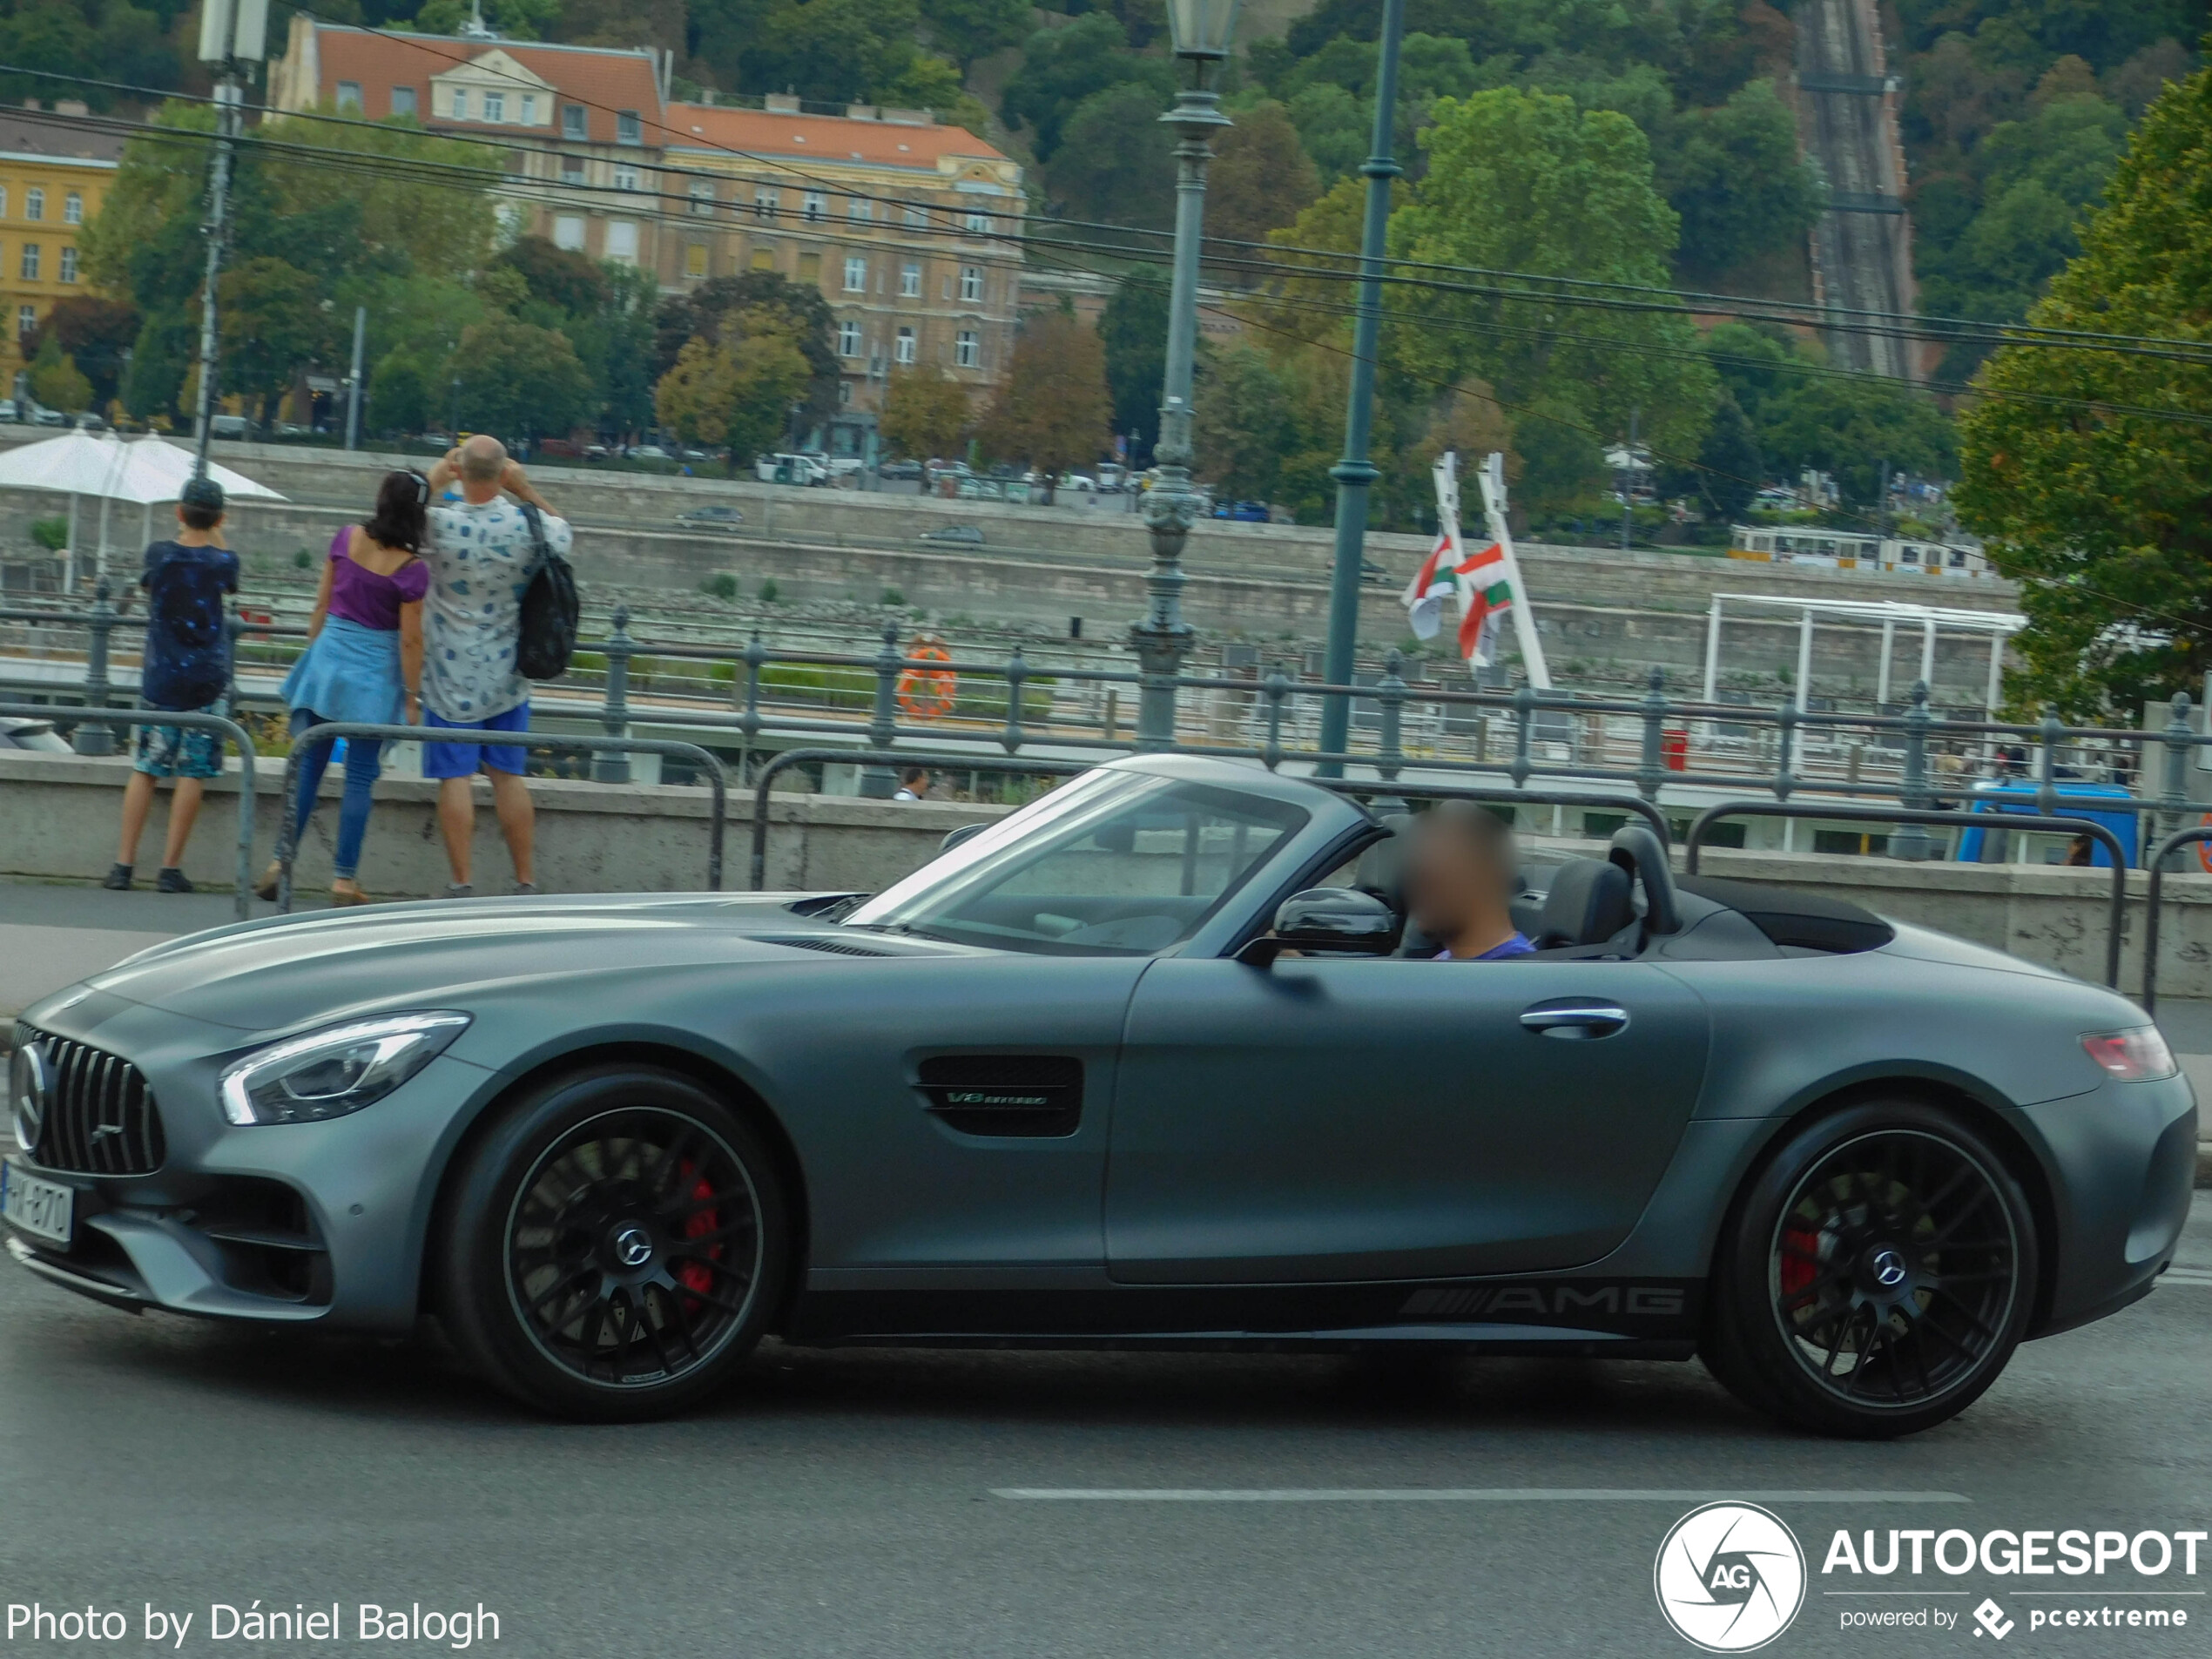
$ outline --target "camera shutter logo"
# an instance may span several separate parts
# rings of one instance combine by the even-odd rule
[[[1659,1548],[1654,1568],[1655,1593],[1662,1614],[1679,1635],[1701,1649],[1715,1653],[1743,1653],[1765,1646],[1787,1629],[1802,1607],[1807,1585],[1804,1552],[1788,1527],[1773,1514],[1753,1505],[1717,1501],[1692,1511],[1674,1524]]]

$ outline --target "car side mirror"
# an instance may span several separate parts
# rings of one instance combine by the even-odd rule
[[[1252,966],[1266,968],[1285,949],[1311,954],[1385,956],[1398,948],[1404,925],[1399,914],[1375,895],[1357,888],[1312,888],[1291,895],[1278,908],[1271,934],[1252,941],[1238,953],[1238,960]]]
[[[949,853],[982,832],[989,825],[986,822],[975,822],[957,827],[944,835],[940,843],[939,856]]]

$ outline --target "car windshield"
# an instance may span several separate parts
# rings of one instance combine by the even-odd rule
[[[1307,822],[1307,812],[1295,805],[1225,788],[1139,772],[1103,770],[1084,774],[963,843],[853,911],[846,925],[922,934],[960,942],[1036,953],[1145,954],[1165,949],[1188,937]]]

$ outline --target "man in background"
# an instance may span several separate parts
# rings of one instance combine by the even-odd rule
[[[175,536],[147,546],[141,583],[149,597],[141,678],[141,705],[158,710],[226,716],[231,675],[230,645],[223,599],[239,588],[239,561],[224,544],[225,492],[213,480],[199,476],[186,483],[176,510],[180,527]],[[152,807],[158,778],[175,779],[163,860],[154,887],[163,893],[191,893],[194,887],[179,867],[203,800],[204,782],[222,771],[224,742],[220,732],[205,728],[138,726],[132,775],[125,788],[118,858],[103,885],[110,890],[130,890],[139,842]]]
[[[461,500],[431,504],[422,557],[431,571],[421,698],[426,725],[458,731],[521,735],[528,732],[529,684],[516,671],[522,601],[536,564],[536,542],[520,502],[537,509],[546,544],[564,557],[573,543],[570,525],[553,514],[498,440],[479,434],[449,453],[428,474],[433,496],[457,479]],[[439,819],[452,878],[444,897],[470,897],[475,812],[472,781],[480,766],[489,776],[496,815],[513,863],[515,894],[534,894],[534,809],[525,785],[527,747],[520,743],[424,743],[423,775],[439,780]]]
[[[1501,818],[1470,801],[1446,800],[1420,816],[1415,826],[1404,880],[1410,921],[1420,932],[1443,944],[1436,961],[1496,961],[1532,954],[1535,947],[1516,928],[1509,907],[1515,884],[1516,861],[1511,831]]]
[[[925,768],[911,765],[900,772],[899,786],[894,796],[895,801],[917,801],[926,799],[930,785],[930,775]]]

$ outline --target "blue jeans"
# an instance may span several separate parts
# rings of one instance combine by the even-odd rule
[[[356,738],[347,739],[345,777],[333,873],[339,879],[355,880],[371,806],[373,786],[380,773],[381,742]],[[295,848],[318,803],[318,791],[332,752],[331,742],[310,745],[300,756],[292,845]],[[308,709],[294,709],[291,716],[291,731],[295,740],[309,728],[328,723]]]

